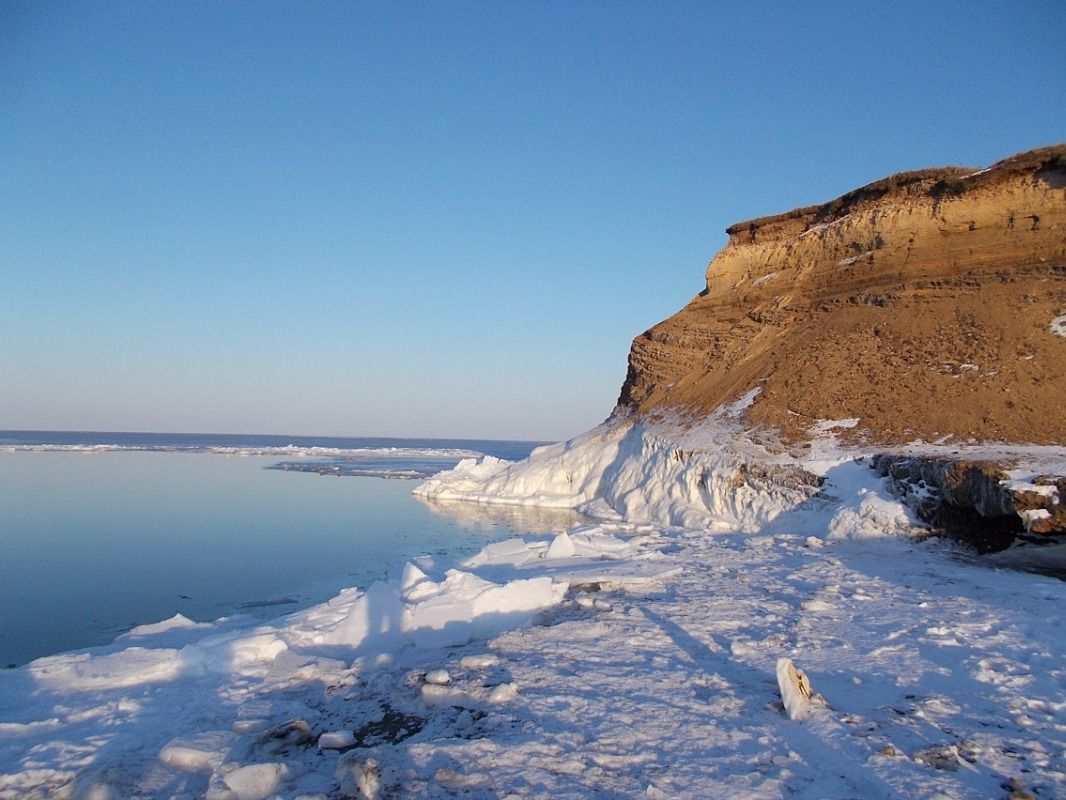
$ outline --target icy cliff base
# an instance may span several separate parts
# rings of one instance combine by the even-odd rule
[[[991,487],[1005,497],[1022,496],[1030,506],[1042,503],[1059,515],[1059,488],[1049,476],[1066,476],[1066,447],[1050,446],[916,441],[889,449],[840,444],[837,436],[855,426],[857,419],[823,420],[807,429],[805,443],[787,446],[764,432],[745,427],[741,417],[757,394],[757,389],[700,421],[630,415],[622,411],[591,431],[566,442],[538,448],[524,461],[510,462],[490,457],[465,460],[419,485],[414,494],[432,500],[477,504],[574,509],[593,519],[704,530],[754,532],[767,529],[788,512],[834,507],[828,531],[834,536],[863,537],[926,528],[910,510],[921,510],[934,500],[933,484],[893,485],[879,479],[868,466],[892,460],[953,465],[990,464],[1002,475],[1002,486]],[[1016,516],[1028,529],[1035,530],[1053,514],[1045,509],[1022,511],[1023,505],[1007,503],[995,513]],[[956,498],[947,498],[948,505],[965,505]]]
[[[489,457],[465,460],[421,484],[414,492],[429,499],[572,508],[594,518],[692,528],[728,530],[757,530],[784,511],[796,507],[819,491],[822,476],[769,450],[741,431],[737,418],[755,394],[717,412],[696,428],[665,420],[652,421],[621,415],[570,441],[538,448],[524,461],[513,463]]]

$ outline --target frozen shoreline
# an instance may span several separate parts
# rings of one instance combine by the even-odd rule
[[[488,464],[479,489],[467,464],[448,493],[446,475],[425,484],[422,493],[444,498],[511,500],[577,508],[602,520],[564,533],[497,543],[455,566],[424,559],[364,593],[347,589],[328,603],[250,628],[234,622],[193,623],[180,617],[133,631],[106,648],[51,657],[0,675],[0,797],[191,797],[232,798],[433,797],[927,797],[970,798],[1007,796],[1006,783],[1050,797],[1066,791],[1066,643],[1055,609],[1066,599],[1066,582],[949,559],[944,542],[913,542],[914,519],[873,471],[839,451],[828,436],[787,469],[719,417],[711,451],[624,423],[540,450],[522,465]],[[829,704],[802,723],[783,714],[775,674],[781,657],[793,659]]]

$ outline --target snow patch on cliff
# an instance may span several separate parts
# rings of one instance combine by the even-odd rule
[[[1050,325],[1051,332],[1061,337],[1066,337],[1066,313],[1053,319]]]

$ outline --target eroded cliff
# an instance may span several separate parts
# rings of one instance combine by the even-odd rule
[[[824,204],[730,226],[728,244],[707,267],[706,288],[677,314],[635,338],[619,403],[645,414],[666,410],[705,414],[752,389],[761,389],[748,413],[748,424],[775,429],[791,440],[803,439],[814,422],[823,419],[858,419],[850,435],[874,444],[924,440],[1066,443],[1066,171],[1066,144],[1019,154],[983,170],[950,168],[904,173],[873,183]]]

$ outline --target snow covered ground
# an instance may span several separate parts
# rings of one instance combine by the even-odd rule
[[[668,435],[622,419],[572,442],[542,449],[521,465],[469,462],[425,485],[423,492],[440,498],[576,506],[599,519],[561,532],[493,543],[460,565],[423,559],[365,593],[349,589],[327,603],[259,626],[233,619],[199,624],[180,617],[134,630],[108,647],[46,658],[0,675],[0,798],[205,797],[230,800],[357,797],[934,798],[1056,797],[1066,794],[1066,638],[1060,614],[1066,583],[1048,577],[992,568],[937,541],[913,538],[915,521],[871,469],[833,446],[831,433],[788,464],[718,419],[716,434]],[[814,699],[792,686],[784,658],[808,676]]]

